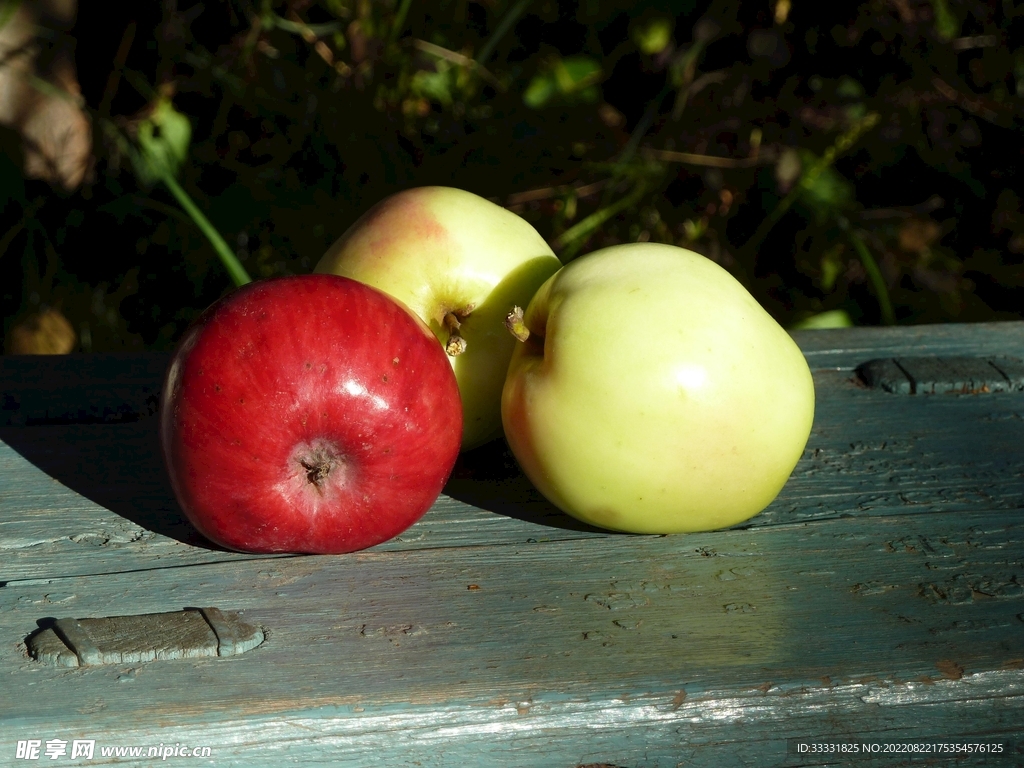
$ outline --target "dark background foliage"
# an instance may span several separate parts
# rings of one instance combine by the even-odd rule
[[[429,184],[459,186],[503,204],[530,220],[565,260],[612,243],[651,240],[696,249],[731,270],[783,325],[959,322],[1024,318],[1024,133],[1024,6],[1011,0],[878,0],[860,3],[580,0],[380,0],[166,0],[113,7],[83,0],[72,29],[40,36],[40,47],[73,43],[82,97],[94,134],[93,165],[85,183],[71,192],[22,175],[19,136],[4,128],[0,158],[0,289],[5,335],[41,307],[55,307],[69,319],[80,351],[169,347],[198,313],[232,286],[214,250],[164,185],[142,183],[130,158],[139,128],[161,102],[189,118],[193,135],[177,179],[255,277],[310,271],[328,246],[369,206],[398,189]]]

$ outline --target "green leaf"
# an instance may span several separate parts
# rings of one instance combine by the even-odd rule
[[[935,22],[935,28],[936,32],[941,39],[947,41],[959,36],[960,30],[960,23],[952,13],[946,0],[932,0]]]
[[[790,330],[810,330],[852,327],[854,324],[852,319],[846,310],[839,309],[822,312],[812,315],[798,322],[791,326]]]
[[[852,122],[864,118],[868,113],[867,106],[861,102],[849,104],[843,110],[848,120]]]
[[[660,53],[670,44],[674,24],[671,19],[663,17],[657,17],[634,27],[632,34],[633,41],[644,54],[653,55]]]
[[[523,95],[523,100],[526,105],[534,109],[538,109],[544,106],[556,95],[558,90],[554,79],[550,73],[534,75]]]
[[[424,70],[416,72],[411,81],[410,86],[413,93],[446,106],[451,105],[453,101],[452,90],[453,83],[450,69],[440,66],[443,62],[438,62],[438,71],[433,72]]]
[[[819,282],[821,287],[824,292],[831,292],[835,286],[837,280],[843,269],[843,263],[840,257],[844,251],[842,243],[825,251],[820,260],[820,270],[821,274]]]
[[[836,94],[843,99],[859,99],[863,97],[865,92],[863,86],[856,80],[848,76],[843,76],[837,84]]]
[[[0,31],[9,23],[16,13],[22,0],[0,0]]]
[[[555,65],[554,70],[560,91],[564,94],[580,91],[598,81],[602,74],[600,63],[588,57],[582,56],[577,56],[559,60]]]
[[[800,182],[799,199],[803,206],[808,209],[819,223],[825,221],[836,213],[849,207],[855,198],[853,185],[831,166],[824,166],[815,174],[805,173]],[[812,153],[802,149],[800,153],[803,169],[814,168],[819,159]]]
[[[139,151],[132,156],[135,172],[141,182],[148,186],[168,175],[174,177],[187,156],[191,138],[191,126],[187,117],[175,110],[169,99],[161,99],[155,106],[151,115],[139,124],[137,136]]]
[[[576,56],[556,60],[548,64],[532,78],[523,95],[524,104],[537,110],[555,100],[594,102],[601,96],[595,85],[603,75],[599,62],[585,56]]]

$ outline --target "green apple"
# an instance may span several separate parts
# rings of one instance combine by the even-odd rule
[[[578,519],[602,528],[639,533],[676,533],[717,529],[745,521],[766,507],[782,489],[804,449],[813,421],[814,387],[806,360],[792,339],[727,271],[700,255],[674,246],[647,243],[612,246],[571,262],[543,284],[528,306],[523,319],[530,335],[513,353],[502,397],[502,415],[506,437],[525,474],[552,503]]]
[[[393,194],[369,210],[336,241],[321,259],[314,271],[342,275],[371,285],[399,300],[427,323],[447,351],[457,379],[463,407],[463,450],[474,447],[501,435],[500,401],[502,388],[515,341],[505,329],[504,318],[513,305],[527,303],[539,286],[562,266],[548,245],[530,224],[513,213],[470,192],[448,187],[421,187]]]

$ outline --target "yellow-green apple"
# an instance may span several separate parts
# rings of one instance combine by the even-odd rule
[[[646,243],[606,247],[567,265],[543,284],[526,309],[524,320],[530,336],[514,350],[503,392],[502,413],[506,437],[525,474],[550,501],[567,513],[598,527],[638,533],[671,533],[717,529],[745,521],[766,507],[782,489],[804,449],[813,421],[814,387],[806,360],[792,339],[727,271],[702,256],[674,246]]]
[[[515,340],[504,330],[504,318],[512,305],[528,303],[538,286],[562,266],[547,244],[530,224],[513,213],[477,195],[459,189],[435,186],[410,189],[390,196],[371,208],[338,239],[321,259],[314,271],[353,278],[383,291],[400,300],[426,322],[448,353],[458,383],[463,409],[462,449],[474,447],[501,435],[500,396]]]

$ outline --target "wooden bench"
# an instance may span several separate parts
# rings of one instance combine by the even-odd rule
[[[801,753],[792,739],[1000,741],[1020,739],[1024,722],[1024,393],[991,360],[1024,359],[1024,323],[798,332],[818,388],[815,425],[804,456],[777,501],[743,527],[704,534],[636,537],[588,529],[554,510],[523,478],[500,443],[464,456],[444,494],[421,522],[385,545],[346,556],[251,556],[208,546],[183,520],[167,484],[157,446],[156,402],[167,356],[158,353],[0,359],[0,765],[25,765],[32,741],[47,764],[155,765],[156,759],[100,755],[103,747],[209,747],[211,756],[190,762],[221,766],[345,765],[422,766],[693,766],[835,764],[845,756]],[[68,645],[35,660],[31,644],[62,641],[55,620],[92,632],[105,617],[178,612],[210,607],[263,632],[258,646],[228,656],[214,622],[198,612],[126,622],[134,641],[165,649],[152,661],[89,654]],[[173,659],[175,625],[187,620],[213,643],[209,655]],[[1024,765],[1024,738],[1009,755],[985,757],[994,765]],[[74,740],[95,741],[93,758],[70,757]],[[51,741],[67,742],[67,755],[46,756]]]

